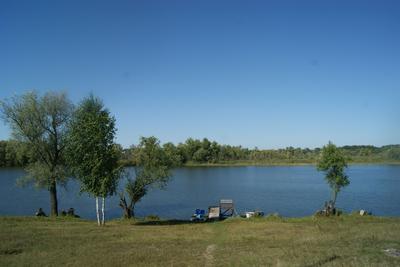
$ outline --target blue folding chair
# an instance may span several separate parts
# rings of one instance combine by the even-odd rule
[[[201,221],[205,219],[204,217],[205,215],[205,210],[200,209],[196,209],[195,212],[195,216],[196,220],[197,220]]]

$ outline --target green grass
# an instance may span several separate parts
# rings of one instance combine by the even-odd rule
[[[59,218],[9,217],[0,217],[0,266],[57,266],[61,265],[78,266],[160,266],[324,266],[400,266],[400,258],[387,256],[382,250],[389,248],[400,249],[400,218],[389,218],[350,216],[327,218],[313,218],[283,219],[277,218],[243,219],[234,219],[212,223],[191,223],[179,221],[157,221],[153,222],[116,220],[107,223],[106,227],[98,227],[95,222],[77,219]]]

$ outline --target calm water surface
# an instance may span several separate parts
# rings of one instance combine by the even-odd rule
[[[329,200],[330,190],[323,178],[323,174],[316,171],[314,166],[275,166],[271,167],[224,167],[202,168],[182,168],[174,170],[172,179],[165,190],[153,190],[138,204],[136,211],[138,216],[153,214],[165,218],[188,219],[197,207],[206,209],[211,205],[218,204],[219,199],[226,198],[233,199],[238,212],[242,212],[257,209],[269,213],[277,212],[282,215],[288,217],[307,216],[312,214],[323,205],[324,201]],[[348,212],[354,210],[365,209],[381,216],[400,216],[400,166],[384,165],[356,165],[350,167],[347,172],[352,183],[338,195],[337,206]],[[44,190],[40,190],[29,187],[22,188],[16,186],[16,179],[25,173],[22,169],[0,169],[0,215],[32,215],[40,207],[49,213],[49,193]],[[59,188],[59,209],[66,209],[73,207],[79,215],[85,218],[95,219],[95,200],[84,194],[79,194],[79,183],[70,180],[66,189]],[[106,201],[107,218],[121,217],[121,210],[118,205],[118,199],[115,195]]]

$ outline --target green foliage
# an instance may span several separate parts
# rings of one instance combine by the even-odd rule
[[[10,140],[8,141],[0,141],[0,167],[23,167],[29,164],[34,158],[29,148],[29,144],[24,142],[20,142],[15,140]]]
[[[329,142],[328,145],[324,146],[321,153],[321,156],[318,162],[317,166],[317,170],[325,172],[325,178],[327,182],[331,188],[333,193],[333,203],[335,203],[337,195],[343,187],[347,186],[350,182],[347,175],[345,174],[345,170],[347,167],[347,162],[345,157],[343,154],[333,143]]]
[[[67,177],[64,168],[64,160],[65,138],[67,130],[67,126],[73,110],[73,106],[63,93],[48,92],[42,96],[38,96],[35,92],[30,92],[20,96],[16,96],[10,100],[0,102],[0,106],[4,119],[11,127],[13,136],[21,143],[15,143],[6,150],[4,158],[8,165],[28,164],[30,157],[31,163],[27,169],[28,174],[25,181],[32,181],[38,186],[46,188],[50,191],[51,197],[52,215],[58,215],[57,204],[56,183],[60,181],[63,183]],[[21,156],[21,152],[25,155],[30,155],[25,158]],[[23,160],[14,160],[18,158]]]
[[[67,168],[62,165],[56,165],[53,169],[49,169],[44,163],[40,162],[34,162],[30,164],[24,169],[27,171],[27,175],[17,180],[17,184],[20,186],[25,186],[32,183],[39,188],[48,188],[49,184],[48,180],[39,178],[43,177],[53,177],[51,176],[60,177],[58,180],[58,185],[65,187],[67,182],[68,172]]]
[[[160,217],[159,216],[150,214],[151,215],[147,215],[145,218],[145,221],[160,221]]]
[[[14,97],[9,101],[0,102],[3,115],[6,122],[11,126],[13,136],[21,142],[9,141],[6,146],[6,155],[5,160],[8,166],[26,165],[30,158],[35,166],[40,166],[47,169],[42,171],[48,175],[44,176],[38,176],[30,172],[29,176],[34,179],[36,184],[46,187],[54,175],[59,179],[65,179],[65,176],[58,176],[59,172],[56,170],[62,166],[64,162],[63,153],[65,146],[65,137],[67,128],[67,124],[71,116],[73,106],[67,98],[65,94],[61,93],[49,92],[41,97],[34,92],[30,92],[23,95]],[[28,171],[34,167],[28,169]]]
[[[173,166],[177,166],[197,164],[259,164],[305,164],[316,163],[319,159],[321,149],[298,148],[288,147],[284,149],[267,149],[261,150],[257,148],[249,149],[238,146],[223,145],[205,138],[201,140],[189,138],[184,143],[180,143],[176,146],[172,143],[167,143],[162,146],[167,156],[171,161]],[[346,146],[338,148],[343,154],[348,161],[369,163],[370,162],[376,163],[385,162],[400,162],[400,145],[393,145],[384,147],[364,146]],[[138,147],[134,146],[123,151],[122,159],[125,165],[136,165],[136,158]]]
[[[239,164],[243,165],[254,164],[266,165],[271,164],[311,164],[317,162],[321,149],[295,148],[290,147],[283,149],[263,149],[265,150],[243,148],[239,146],[222,145],[212,141],[206,151],[203,146],[199,147],[200,152],[193,149],[194,153],[190,155],[186,142],[176,145],[170,142],[164,144],[163,148],[168,158],[174,167],[178,167],[187,164]],[[367,146],[346,146],[338,148],[345,156],[349,162],[360,163],[400,163],[400,145],[390,145],[381,147]],[[27,143],[21,142],[14,140],[8,141],[0,141],[0,167],[17,167],[26,166],[35,158],[32,154]],[[135,158],[137,147],[133,146],[123,150],[119,145],[121,152],[120,162],[123,166],[132,166],[136,165]],[[198,140],[193,143],[202,143]]]
[[[400,160],[400,149],[393,146],[389,147],[385,152],[385,153],[388,159],[389,158],[395,160]]]
[[[173,143],[169,142],[165,144],[164,143],[163,148],[164,152],[167,159],[170,161],[169,165],[176,167],[180,166],[182,165],[183,157],[181,154],[179,149]]]
[[[171,162],[167,156],[165,152],[160,145],[159,141],[154,137],[147,137],[149,138],[142,137],[139,144],[135,171],[136,173],[136,179],[135,179],[137,187],[138,188],[148,189],[148,186],[157,186],[160,188],[164,188],[169,180],[170,174],[170,170],[172,166]]]
[[[87,192],[91,195],[97,197],[104,197],[114,194],[116,190],[118,180],[121,173],[121,168],[118,162],[121,148],[114,143],[115,130],[115,120],[110,114],[101,101],[93,96],[91,96],[83,100],[75,112],[71,122],[68,137],[67,157],[72,173],[81,181],[81,191]]]
[[[136,149],[135,154],[135,161],[136,165],[135,170],[135,178],[128,178],[125,190],[130,199],[129,204],[127,201],[124,193],[120,193],[120,206],[124,209],[125,217],[129,218],[134,215],[134,208],[136,203],[140,201],[152,187],[164,188],[167,184],[171,175],[170,170],[173,164],[165,150],[162,148],[158,139],[154,137],[147,137],[149,138],[142,137],[139,144]]]
[[[208,152],[206,148],[201,147],[201,148],[194,153],[192,159],[195,162],[204,163],[208,162]]]

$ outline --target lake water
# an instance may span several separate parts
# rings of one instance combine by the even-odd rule
[[[330,190],[323,178],[323,174],[316,171],[314,166],[269,166],[267,167],[240,167],[182,168],[174,170],[172,179],[165,190],[154,189],[148,193],[136,207],[136,215],[143,216],[152,214],[165,218],[188,219],[196,208],[206,209],[211,205],[218,204],[219,200],[226,198],[234,200],[236,209],[239,213],[256,209],[269,213],[277,212],[285,217],[310,216],[323,205],[324,201],[328,200],[330,196]],[[400,166],[390,165],[352,165],[347,171],[351,182],[349,186],[342,190],[339,194],[337,202],[338,207],[348,212],[361,209],[365,209],[381,216],[400,216]],[[29,187],[22,188],[16,186],[16,179],[25,173],[22,169],[0,169],[0,215],[32,215],[40,207],[49,213],[49,193],[44,190],[40,190]],[[60,209],[75,208],[77,214],[84,218],[95,219],[95,200],[84,194],[79,194],[79,184],[74,181],[70,181],[65,189],[60,188],[58,192]],[[118,196],[107,198],[106,207],[108,218],[114,218],[121,217],[122,213],[118,203]]]

